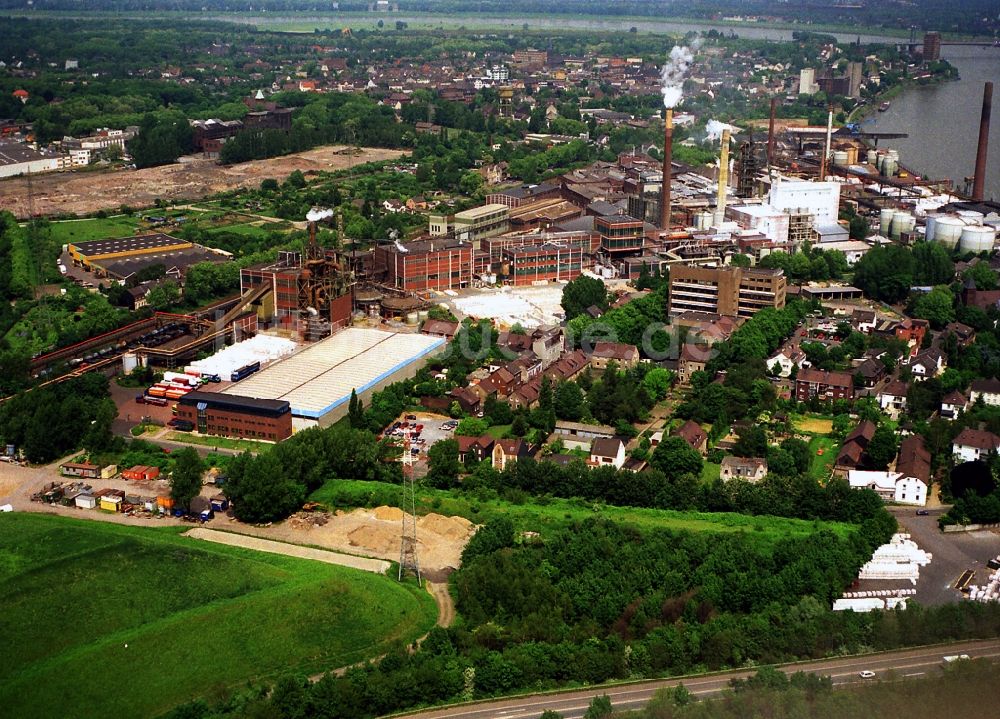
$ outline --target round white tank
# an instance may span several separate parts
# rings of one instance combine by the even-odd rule
[[[882,174],[887,177],[891,177],[896,175],[898,168],[898,161],[891,158],[887,158],[883,165]]]
[[[910,222],[915,222],[911,215],[905,212],[899,211],[895,211],[892,217],[891,224],[891,237],[894,239],[898,239],[902,231],[909,231],[904,229]]]
[[[877,163],[878,157],[878,153],[875,149],[870,149],[867,153],[867,163],[874,165]]]
[[[419,316],[418,312],[411,312],[406,315],[406,324],[410,325],[414,325],[418,324]]]
[[[884,208],[880,211],[879,230],[881,235],[888,237],[890,233],[892,219],[894,214],[894,210],[890,208]]]
[[[422,310],[418,312],[418,317],[421,322],[426,320],[429,319],[429,312],[425,310]]]
[[[839,150],[833,152],[833,164],[839,166],[846,166],[848,163],[848,153],[845,151]]]
[[[925,241],[933,241],[934,239],[935,228],[937,220],[941,215],[935,213],[926,215],[925,228]]]
[[[944,246],[949,250],[953,250],[958,246],[962,231],[965,227],[965,223],[960,218],[951,216],[943,216],[935,218],[933,240]]]
[[[976,253],[992,251],[995,242],[996,232],[993,228],[981,225],[969,225],[962,229],[959,244],[959,248],[962,253],[971,252]]]
[[[122,366],[124,374],[130,374],[139,364],[137,354],[129,352],[122,355]]]
[[[960,210],[954,213],[968,224],[979,224],[984,218],[983,213],[969,210]]]
[[[900,156],[898,150],[890,149],[887,153],[888,158],[898,162]]]
[[[899,223],[899,233],[913,233],[916,228],[916,219],[912,216],[909,215]]]

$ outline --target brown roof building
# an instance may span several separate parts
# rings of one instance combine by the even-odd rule
[[[698,424],[689,420],[677,430],[675,434],[683,439],[689,446],[703,454],[707,451],[707,434]]]

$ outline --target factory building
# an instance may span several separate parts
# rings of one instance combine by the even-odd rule
[[[395,244],[380,245],[375,248],[374,271],[383,275],[385,284],[406,292],[418,292],[464,288],[473,281],[473,245],[465,241],[443,237],[411,242],[402,247]]]
[[[627,254],[637,254],[641,252],[644,244],[644,224],[642,220],[634,218],[628,215],[610,215],[594,218],[594,229],[600,236],[600,246],[602,250],[613,256],[619,256]]]
[[[57,170],[60,166],[60,157],[53,155],[43,155],[22,142],[0,142],[0,178],[16,176],[29,173],[33,174]]]
[[[701,267],[677,264],[670,268],[670,287],[668,305],[668,312],[671,316],[693,311],[729,316],[749,317],[765,307],[781,308],[785,306],[786,296],[786,279],[782,270],[730,267]]]
[[[770,190],[768,202],[773,208],[793,214],[807,213],[813,217],[813,226],[837,225],[839,207],[841,183],[785,180],[773,182]]]
[[[429,233],[433,236],[453,236],[459,240],[472,243],[478,247],[478,243],[481,239],[503,234],[509,230],[510,207],[498,204],[488,204],[460,212],[449,219],[446,215],[429,215]]]
[[[168,277],[179,280],[191,265],[201,262],[224,262],[230,259],[229,253],[197,245],[189,241],[160,233],[153,233],[137,236],[72,243],[67,246],[67,251],[74,265],[81,267],[100,277],[107,277],[127,283],[137,272],[154,265],[163,265]]]
[[[180,398],[177,404],[177,418],[191,423],[199,433],[219,436],[280,441],[292,435],[292,416],[289,401],[256,398],[232,394],[224,394],[212,392],[192,391]]]
[[[540,245],[513,247],[504,250],[503,264],[506,276],[514,286],[530,285],[550,281],[568,281],[580,276],[582,269],[582,249],[578,246],[546,243]]]

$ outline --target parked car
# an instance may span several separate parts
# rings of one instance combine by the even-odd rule
[[[875,678],[876,675],[874,671],[868,670],[863,670],[859,673],[859,677],[863,679],[870,679]]]
[[[929,511],[925,509],[920,509],[916,510],[916,515],[919,516],[925,516],[929,515]]]
[[[407,420],[415,420],[417,419],[416,415],[412,414],[409,414],[405,416],[406,421]]]

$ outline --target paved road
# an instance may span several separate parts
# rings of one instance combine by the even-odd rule
[[[198,539],[243,548],[329,563],[383,575],[391,566],[389,561],[361,557],[320,549],[259,538],[246,535],[199,527],[191,530],[183,535]]]
[[[537,719],[545,709],[558,712],[568,719],[580,719],[586,711],[593,697],[606,693],[616,710],[642,708],[660,689],[673,687],[682,682],[689,691],[700,698],[711,697],[727,689],[731,679],[749,677],[753,672],[742,670],[706,676],[667,680],[656,680],[616,686],[558,693],[540,694],[517,698],[475,703],[411,713],[407,716],[423,719]],[[831,676],[836,685],[867,681],[859,678],[858,673],[863,670],[875,671],[878,679],[893,671],[900,677],[918,676],[939,671],[944,655],[965,653],[974,658],[1000,659],[1000,640],[975,641],[872,655],[800,663],[778,667],[790,673],[798,670]]]

